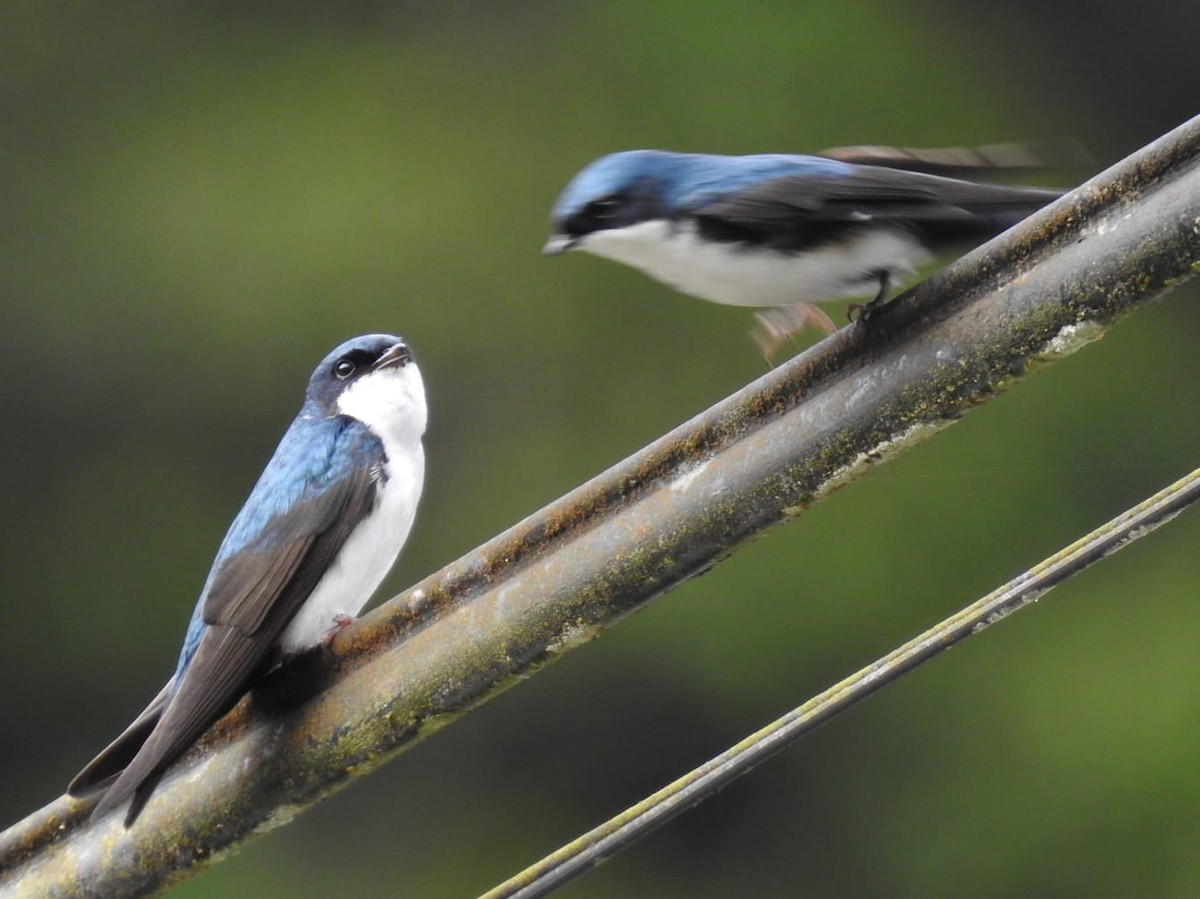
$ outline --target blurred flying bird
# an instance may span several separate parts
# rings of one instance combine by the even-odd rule
[[[572,179],[553,206],[546,255],[579,249],[632,266],[685,293],[721,304],[776,308],[759,313],[756,337],[767,359],[807,323],[832,331],[832,319],[813,303],[851,297],[873,297],[872,304],[884,300],[895,285],[913,277],[917,268],[948,252],[961,251],[998,234],[1062,194],[1060,190],[979,183],[956,176],[1049,167],[1072,155],[1071,144],[1037,146],[1010,144],[974,149],[909,150],[883,147],[834,148],[819,155],[772,155],[731,156],[640,150],[612,153],[590,163]]]

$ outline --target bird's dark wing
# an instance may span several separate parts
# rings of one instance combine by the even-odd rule
[[[332,483],[302,498],[287,512],[268,522],[263,538],[227,558],[212,579],[203,613],[207,626],[196,651],[148,738],[96,807],[94,814],[101,815],[131,796],[135,797],[125,822],[134,820],[166,767],[242,697],[254,675],[272,661],[271,652],[281,633],[314,589],[356,525],[373,509],[377,483],[370,466],[356,466]],[[113,771],[117,765],[102,755],[84,770]]]
[[[719,198],[694,211],[695,219],[710,238],[733,240],[753,240],[786,249],[800,249],[838,236],[843,231],[871,224],[893,224],[929,233],[939,239],[965,238],[1002,230],[1060,195],[1060,191],[984,184],[885,168],[862,166],[850,173],[834,176],[825,173],[788,175]]]

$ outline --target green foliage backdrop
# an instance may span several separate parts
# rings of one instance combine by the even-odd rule
[[[1012,4],[985,14],[929,3],[648,3],[322,3],[6,4],[0,9],[0,609],[5,732],[0,817],[7,824],[49,800],[162,684],[216,545],[297,406],[310,366],[339,340],[369,330],[398,330],[414,344],[430,390],[429,477],[418,525],[385,594],[413,582],[761,373],[745,311],[699,303],[600,259],[539,257],[549,205],[567,177],[595,155],[637,145],[730,152],[801,151],[854,142],[930,146],[1076,136],[1107,164],[1194,113],[1190,5]],[[178,896],[468,895],[488,886],[1197,464],[1197,292],[1188,289],[1117,328],[1106,340],[988,405],[930,443],[843,492],[301,819],[178,889]],[[1044,604],[931,664],[565,892],[573,896],[925,896],[1194,895],[1200,890],[1197,662],[1200,519],[1186,519],[1067,585]]]

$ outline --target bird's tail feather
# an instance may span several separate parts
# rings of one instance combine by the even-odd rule
[[[1089,168],[1093,165],[1092,157],[1079,142],[1069,139],[1038,142],[1003,143],[976,147],[923,148],[906,148],[883,146],[858,146],[836,147],[820,151],[815,155],[861,165],[872,165],[949,177],[970,178],[983,174],[1049,171],[1066,169]]]
[[[132,723],[73,778],[67,788],[67,794],[77,797],[90,795],[109,786],[129,764],[139,751],[155,727],[171,695],[173,682],[169,682]]]

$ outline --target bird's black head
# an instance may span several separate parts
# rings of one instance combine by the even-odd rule
[[[587,167],[573,179],[555,205],[552,215],[553,234],[543,251],[548,254],[559,253],[572,248],[588,235],[601,231],[624,228],[644,222],[668,217],[670,213],[663,160],[674,155],[656,151],[628,151],[603,157]]]
[[[409,366],[414,362],[412,352],[402,338],[385,334],[373,334],[353,338],[338,346],[318,365],[310,379],[308,390],[308,400],[316,404],[324,415],[339,413],[339,398],[354,385],[376,373]]]
[[[576,240],[593,232],[626,227],[650,220],[662,218],[666,215],[659,181],[651,176],[642,176],[618,191],[589,201],[579,210],[557,223],[557,232]]]

